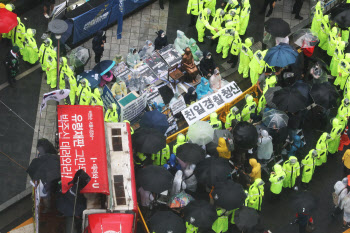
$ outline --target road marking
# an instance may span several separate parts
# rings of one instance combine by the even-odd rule
[[[24,72],[23,72],[16,77],[16,80],[19,80],[33,72],[40,67],[41,67],[41,64],[40,63],[38,64],[33,67],[29,69]],[[0,91],[9,86],[9,85],[7,82],[2,84],[0,86]]]

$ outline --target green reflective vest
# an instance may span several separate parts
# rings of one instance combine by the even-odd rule
[[[167,163],[170,158],[170,149],[169,145],[165,145],[167,146],[160,151],[154,154],[152,154],[153,165],[161,166]]]
[[[290,160],[286,160],[283,165],[283,169],[286,175],[286,176],[283,182],[283,187],[286,188],[293,188],[297,177],[300,176],[300,166],[298,160],[295,164],[291,165]],[[298,159],[294,156],[291,156],[290,159]]]
[[[318,158],[316,160],[316,166],[318,166],[322,165],[322,164],[327,162],[328,147],[327,140],[327,133],[323,133],[320,137],[316,145],[316,150],[318,154]]]
[[[312,155],[313,150],[310,150],[310,151],[301,162],[304,167],[303,166],[302,181],[304,183],[308,183],[311,181],[315,168],[316,163],[315,159],[316,160]]]

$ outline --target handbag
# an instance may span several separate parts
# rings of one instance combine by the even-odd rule
[[[315,225],[312,223],[311,223],[308,221],[306,228],[306,232],[313,232],[315,229]]]

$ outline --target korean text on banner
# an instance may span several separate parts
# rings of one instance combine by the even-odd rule
[[[144,94],[126,105],[126,106],[121,109],[120,120],[121,121],[122,121],[126,120],[131,121],[141,114],[144,110],[146,108],[147,102],[147,95],[145,92]]]
[[[102,106],[59,105],[57,108],[58,119],[59,139],[61,170],[62,194],[68,191],[70,187],[68,184],[73,178],[75,174],[79,169],[83,169],[91,178],[91,180],[85,188],[80,192],[85,193],[98,193],[109,194],[106,147],[103,111]]]
[[[197,121],[198,121],[215,111],[221,107],[226,103],[228,103],[232,101],[239,96],[242,92],[238,86],[234,81],[219,89],[219,91],[202,99],[191,105],[187,108],[181,111],[188,125],[191,125]]]

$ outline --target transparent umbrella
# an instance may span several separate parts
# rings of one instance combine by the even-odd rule
[[[309,48],[315,46],[319,41],[317,34],[309,29],[301,29],[299,30],[293,34],[293,37],[294,43],[302,48]]]
[[[75,69],[79,67],[84,66],[86,65],[90,58],[90,53],[89,49],[79,46],[71,51],[67,56],[68,62],[69,65],[74,67]]]
[[[265,125],[269,128],[278,129],[285,127],[288,125],[288,120],[289,118],[285,112],[273,109],[268,111],[263,114],[263,120],[262,120],[264,124]]]
[[[214,137],[214,130],[208,122],[200,121],[198,121],[189,127],[188,134],[187,134],[189,138],[191,141],[192,142],[199,145],[205,145],[212,141]]]

